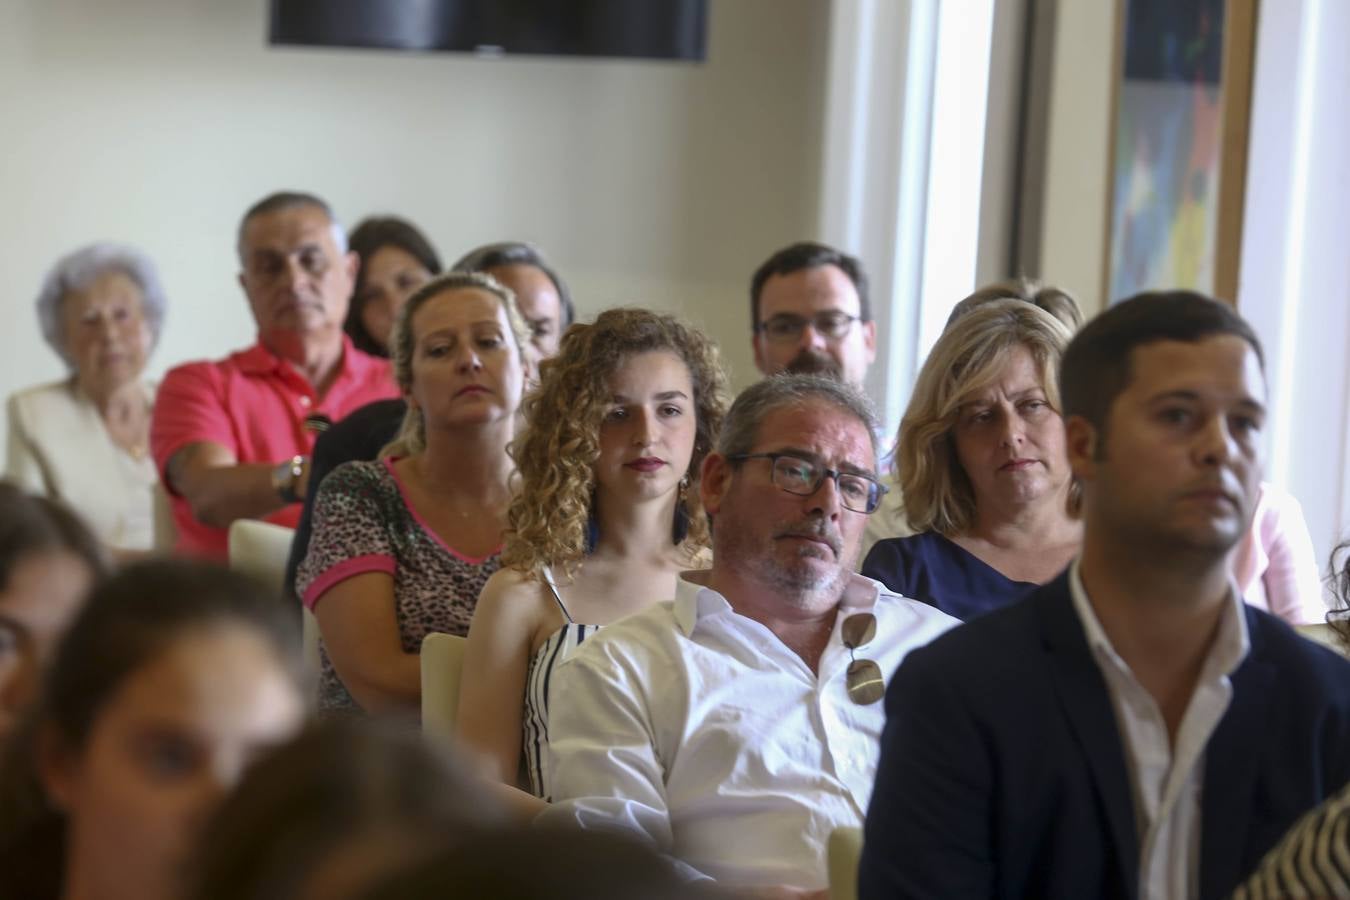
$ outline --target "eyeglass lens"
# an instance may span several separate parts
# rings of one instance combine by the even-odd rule
[[[774,480],[783,490],[800,495],[809,495],[818,489],[827,471],[824,467],[794,457],[782,456],[773,461]],[[843,506],[855,512],[869,513],[875,509],[879,501],[879,489],[875,482],[862,476],[841,472],[834,474]]]
[[[857,317],[838,311],[826,311],[809,318],[790,314],[781,314],[768,319],[763,326],[765,332],[773,340],[795,340],[799,338],[806,327],[810,325],[820,334],[827,338],[837,339],[845,336]]]

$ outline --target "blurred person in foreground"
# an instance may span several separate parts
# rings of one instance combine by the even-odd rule
[[[85,524],[64,506],[46,497],[28,495],[11,484],[0,482],[0,745],[30,705],[55,646],[83,604],[91,588],[106,574],[107,562],[103,548]]]
[[[422,860],[485,829],[503,826],[506,814],[489,789],[455,753],[418,732],[377,720],[342,718],[321,722],[255,761],[238,786],[206,822],[186,870],[185,900],[337,900],[354,897],[385,873]]]
[[[182,868],[202,823],[256,755],[298,730],[304,717],[299,632],[277,594],[234,572],[196,561],[154,560],[126,567],[98,587],[61,641],[45,675],[39,700],[4,753],[0,769],[0,897],[46,900],[178,900]]]

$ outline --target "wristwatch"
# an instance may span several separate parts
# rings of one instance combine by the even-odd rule
[[[304,472],[307,459],[304,455],[297,455],[273,468],[271,475],[272,487],[280,499],[289,504],[299,502],[303,499],[297,492],[297,487]]]

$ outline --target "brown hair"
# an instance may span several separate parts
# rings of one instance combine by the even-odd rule
[[[726,407],[726,382],[714,342],[672,316],[641,309],[607,309],[591,324],[572,325],[564,335],[557,355],[541,364],[539,385],[529,393],[524,404],[528,426],[511,448],[522,483],[511,505],[502,564],[535,578],[541,566],[559,567],[570,574],[587,552],[587,531],[595,485],[594,464],[599,452],[598,433],[611,396],[608,380],[624,359],[638,353],[668,349],[683,361],[691,375],[697,421],[695,446],[686,475],[689,481],[683,506],[689,522],[688,539],[691,547],[707,546],[708,530],[698,499],[697,482],[702,461],[714,444]]]

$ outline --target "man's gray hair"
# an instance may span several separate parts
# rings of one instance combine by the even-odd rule
[[[879,422],[871,401],[857,389],[836,378],[809,374],[780,374],[765,378],[745,390],[737,397],[725,416],[717,444],[717,452],[724,456],[733,456],[748,453],[753,450],[763,420],[779,409],[804,405],[813,402],[824,402],[852,415],[865,427],[875,460],[877,453],[876,435]]]
[[[249,222],[255,218],[286,210],[305,207],[316,208],[323,212],[329,221],[331,232],[339,253],[345,254],[349,250],[346,230],[327,202],[312,194],[295,191],[280,191],[269,195],[258,201],[249,208],[241,219],[238,227],[236,247],[241,263],[246,264],[244,257],[244,233]]]
[[[42,333],[46,341],[73,372],[75,362],[68,356],[62,314],[63,301],[71,292],[87,290],[99,277],[112,271],[122,272],[137,284],[142,293],[142,316],[151,330],[151,350],[157,344],[167,307],[167,299],[156,270],[149,257],[133,247],[107,242],[101,242],[82,247],[59,259],[46,276],[35,304]]]

